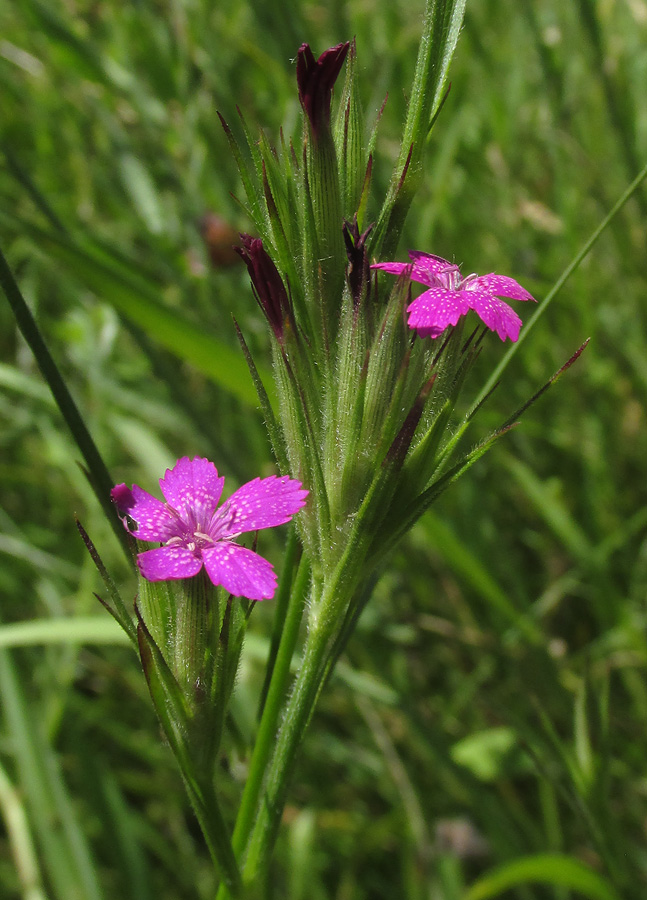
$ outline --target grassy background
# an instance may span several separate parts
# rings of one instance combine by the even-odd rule
[[[646,275],[647,185],[643,184],[536,326],[482,417],[483,428],[498,424],[590,337],[586,354],[524,421],[418,524],[380,583],[306,740],[276,858],[275,897],[460,899],[479,875],[518,857],[554,852],[585,863],[628,899],[646,891],[647,567]],[[304,39],[317,51],[356,34],[361,82],[369,120],[390,93],[377,142],[375,212],[395,158],[420,30],[421,2],[286,3],[192,0],[135,3],[17,0],[0,6],[0,242],[115,480],[149,486],[180,455],[208,454],[233,486],[271,468],[269,451],[234,339],[232,310],[261,359],[265,348],[264,328],[240,265],[212,265],[200,235],[199,218],[211,210],[237,230],[250,226],[234,196],[243,194],[215,110],[235,125],[237,105],[273,139],[299,127],[293,57]],[[91,593],[99,585],[73,523],[77,513],[127,593],[135,590],[117,544],[77,465],[78,455],[5,303],[0,306],[0,704],[0,897],[35,900],[210,898],[214,888],[210,866],[169,754],[161,743],[136,658],[117,641],[106,614],[90,636],[85,617],[103,615]],[[647,159],[647,7],[642,0],[471,1],[450,76],[452,90],[430,141],[425,184],[409,216],[404,244],[457,260],[468,271],[511,273],[541,299]],[[271,610],[260,605],[234,702],[246,738],[251,733]],[[244,751],[232,742],[220,776],[233,813],[244,768]],[[564,887],[533,885],[508,894],[524,900],[577,896]],[[493,335],[483,356],[483,379],[503,355]],[[47,620],[41,636],[16,629],[26,620]],[[543,863],[544,880],[559,883],[559,873]],[[267,554],[280,563],[280,535]]]

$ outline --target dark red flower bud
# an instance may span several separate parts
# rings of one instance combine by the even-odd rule
[[[352,223],[344,222],[342,230],[348,259],[347,277],[349,286],[355,305],[359,304],[363,296],[368,296],[371,282],[369,260],[366,249],[366,240],[373,228],[373,223],[360,235],[356,215]]]
[[[252,237],[248,234],[240,233],[242,246],[236,247],[236,251],[243,259],[247,267],[257,301],[264,313],[277,339],[282,342],[285,323],[287,319],[291,318],[291,304],[283,281],[273,261],[265,249],[261,239]]]
[[[313,136],[316,141],[323,127],[329,127],[332,92],[334,85],[344,63],[350,44],[345,42],[327,50],[316,61],[308,43],[302,44],[298,52],[297,63],[297,82],[300,102],[309,120]]]

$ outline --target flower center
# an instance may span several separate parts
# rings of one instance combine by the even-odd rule
[[[167,546],[182,546],[190,552],[199,557],[201,556],[201,551],[207,547],[215,544],[214,539],[209,535],[199,531],[191,531],[187,529],[183,535],[170,538],[167,542]]]
[[[437,276],[439,280],[445,288],[451,291],[458,290],[461,284],[460,270],[457,265],[451,265],[447,267]]]

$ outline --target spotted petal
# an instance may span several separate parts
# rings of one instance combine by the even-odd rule
[[[124,516],[124,523],[126,527],[136,538],[146,541],[158,541],[163,542],[181,533],[181,524],[164,503],[135,484],[130,492],[125,485],[117,485],[111,493],[120,511]],[[134,521],[135,527],[130,527]]]
[[[264,479],[257,478],[240,487],[216,513],[213,518],[208,532],[214,540],[224,539],[246,532],[280,525],[287,522],[304,506],[308,491],[302,488],[301,483],[286,476],[271,476]]]
[[[162,492],[167,501],[180,515],[186,523],[200,531],[205,531],[221,497],[225,478],[220,477],[214,464],[208,460],[197,457],[192,460],[183,456],[172,469],[167,470],[160,482]]]
[[[408,306],[409,317],[408,321],[409,327],[418,330],[422,336],[438,337],[449,325],[456,325],[460,317],[467,312],[468,307],[463,296],[464,292],[452,291],[442,287],[433,287],[426,291]]]
[[[535,298],[513,278],[492,273],[474,278],[466,287],[468,289],[474,289],[487,292],[493,295],[505,297],[522,301],[534,301]]]
[[[274,595],[277,583],[277,578],[272,565],[259,555],[248,549],[227,541],[223,541],[203,551],[204,564],[210,579],[216,585],[220,585],[229,593],[235,596],[242,596],[254,600],[271,599]]]
[[[471,289],[458,292],[466,297],[469,305],[479,316],[488,328],[497,333],[502,341],[509,337],[515,343],[518,339],[522,322],[518,315],[508,304],[496,297],[482,291]],[[470,288],[475,283],[471,282]]]
[[[137,561],[140,572],[148,581],[155,581],[174,580],[193,577],[199,572],[203,564],[201,559],[185,547],[178,544],[146,551],[138,555]]]
[[[438,285],[438,277],[449,270],[453,269],[458,271],[458,267],[454,266],[449,262],[441,257],[419,251],[411,250],[409,256],[413,263],[413,270],[411,276],[411,280],[430,286],[434,286]]]

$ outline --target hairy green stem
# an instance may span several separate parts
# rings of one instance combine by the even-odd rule
[[[292,589],[293,574],[298,560],[299,543],[294,525],[289,530],[284,557],[282,574],[275,600],[274,620],[269,654],[259,703],[258,716],[259,721],[262,716],[273,675],[279,647],[286,626],[286,622],[290,608],[290,600],[294,593]]]
[[[302,557],[295,580],[276,657],[250,764],[249,772],[243,793],[232,840],[234,852],[238,855],[243,851],[253,826],[255,813],[263,786],[263,781],[274,743],[279,718],[281,714],[293,656],[303,612],[310,567],[307,559]],[[223,883],[218,893],[218,900],[224,900],[231,895]]]
[[[264,761],[265,777],[259,802],[255,804],[253,821],[249,820],[249,833],[242,869],[243,881],[246,887],[254,885],[269,863],[276,839],[297,753],[329,671],[328,663],[340,622],[341,611],[350,601],[356,566],[352,559],[343,558],[326,585],[312,584],[312,609],[302,661],[292,692],[284,711],[283,721],[274,743],[271,757],[267,754]],[[240,851],[244,835],[240,832],[235,848]],[[219,895],[218,900],[224,900],[224,895]]]
[[[189,796],[216,870],[221,873],[223,881],[231,898],[239,898],[243,896],[243,891],[240,871],[232,847],[227,826],[210,779],[198,784],[185,776],[185,782]]]
[[[303,659],[292,694],[286,707],[283,721],[274,746],[274,753],[269,761],[261,800],[255,811],[255,816],[243,867],[243,881],[246,886],[252,885],[267,866],[275,843],[297,752],[314,709],[323,680],[332,631],[330,621],[321,621],[321,627],[310,631],[306,643]]]

